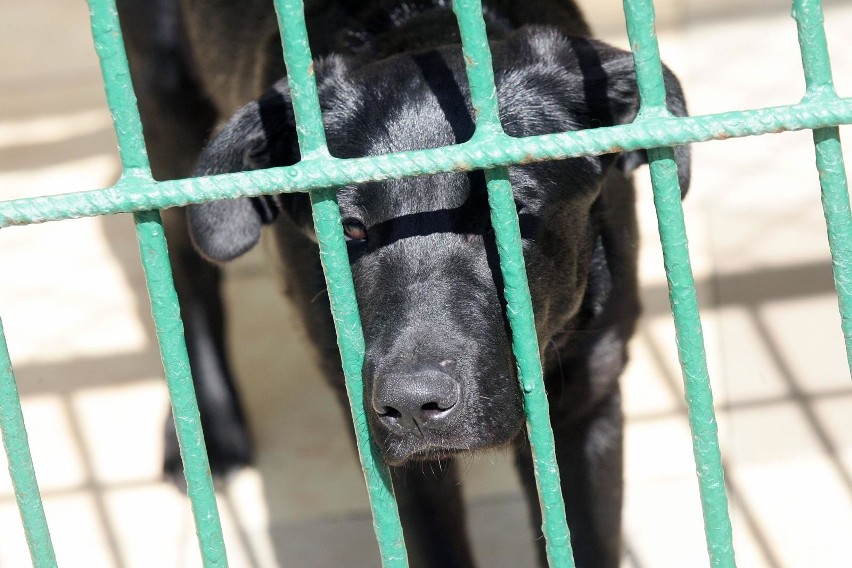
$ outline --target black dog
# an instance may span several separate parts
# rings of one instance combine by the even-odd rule
[[[367,347],[364,376],[372,434],[396,477],[406,476],[396,488],[413,566],[448,567],[473,565],[466,539],[453,454],[515,443],[520,469],[535,511],[537,500],[523,427],[523,412],[502,302],[502,285],[481,172],[448,174],[343,187],[338,193]],[[579,567],[616,567],[620,556],[622,481],[622,419],[618,381],[639,311],[636,276],[637,236],[630,171],[646,160],[643,151],[511,167],[510,173],[519,216],[573,545]],[[295,126],[271,1],[159,0],[122,3],[121,8],[155,176],[162,178],[187,176],[198,157],[198,176],[293,164],[299,160]],[[472,137],[473,122],[458,35],[449,0],[355,1],[309,1],[306,13],[329,148],[334,156],[349,158],[460,143]],[[342,374],[306,195],[221,201],[189,208],[189,230],[181,212],[168,214],[170,245],[213,471],[220,473],[250,460],[250,442],[225,355],[217,268],[198,259],[189,242],[208,259],[226,262],[254,246],[265,223],[273,227],[290,296],[301,312],[330,382],[342,391]],[[631,55],[594,40],[574,3],[554,0],[484,1],[503,126],[514,137],[628,123],[634,118],[639,104]],[[670,110],[685,115],[684,100],[674,76],[665,72]],[[688,149],[676,150],[682,187],[688,184]],[[423,460],[442,460],[443,477],[423,474]],[[168,471],[180,468],[174,443],[165,458]],[[216,122],[233,115],[205,147],[201,145]]]

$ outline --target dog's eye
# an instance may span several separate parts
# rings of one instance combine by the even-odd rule
[[[367,230],[364,224],[356,219],[348,218],[342,221],[346,241],[357,242],[365,241],[367,238]]]

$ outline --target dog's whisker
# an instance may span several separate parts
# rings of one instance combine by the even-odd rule
[[[311,298],[310,303],[312,304],[316,302],[319,298],[326,294],[327,294],[327,288],[324,288],[317,293]]]

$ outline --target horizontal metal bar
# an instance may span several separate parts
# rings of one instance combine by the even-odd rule
[[[452,171],[461,171],[646,148],[833,126],[852,123],[852,98],[832,98],[810,99],[799,104],[692,117],[677,117],[644,121],[640,123],[538,136],[521,139],[506,137],[480,138],[461,145],[346,160],[331,158],[309,160],[287,167],[224,175],[160,182],[129,172],[114,186],[98,190],[0,202],[0,227],[37,223],[91,216],[159,209],[226,198],[309,190],[355,183]]]

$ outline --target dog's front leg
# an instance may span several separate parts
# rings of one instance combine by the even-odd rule
[[[119,0],[118,7],[153,175],[158,180],[176,179],[189,176],[195,168],[199,153],[216,120],[216,113],[196,79],[183,30],[180,11],[176,0],[151,0],[147,2]],[[250,458],[250,439],[227,359],[223,309],[220,289],[221,269],[204,260],[194,249],[189,236],[185,210],[170,209],[163,212],[174,282],[180,303],[190,361],[211,468],[215,474],[221,474],[247,463]],[[165,431],[164,472],[179,484],[183,484],[182,467],[173,421],[168,419]]]
[[[214,474],[223,475],[234,469],[249,463],[251,458],[251,442],[246,421],[230,369],[226,352],[225,325],[221,294],[221,269],[198,256],[190,243],[183,209],[163,211],[169,245],[175,285],[179,297],[188,353],[211,469]],[[173,422],[170,418],[166,424],[164,462],[164,473],[182,485],[182,466]]]
[[[621,517],[623,486],[623,418],[619,393],[617,391],[599,403],[592,415],[578,421],[571,421],[560,424],[559,417],[554,415],[554,432],[557,458],[576,568],[618,568],[621,555]],[[518,466],[532,511],[533,522],[540,537],[541,516],[528,441],[518,453]],[[538,538],[540,565],[547,566],[543,539]]]
[[[400,511],[411,568],[468,568],[474,565],[466,533],[465,518],[457,466],[455,460],[447,459],[440,462],[414,462],[405,467],[391,468],[394,487]]]

